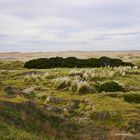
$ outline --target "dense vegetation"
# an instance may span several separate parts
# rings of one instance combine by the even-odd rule
[[[140,78],[140,69],[137,65],[133,67],[129,66],[111,67],[87,68],[69,68],[35,69],[23,69],[23,62],[15,61],[1,61],[0,64],[0,140],[94,140],[135,140],[139,140],[140,134],[140,84],[139,86]]]
[[[110,82],[106,82],[100,85],[97,85],[96,87],[99,92],[105,91],[106,92],[112,92],[123,91],[123,88],[120,84],[119,86],[119,83],[112,81],[108,81]]]
[[[113,67],[126,66],[135,66],[131,63],[127,62],[123,62],[122,60],[118,59],[114,59],[107,57],[102,57],[98,59],[96,58],[83,59],[79,59],[75,57],[61,58],[63,57],[55,57],[51,58],[43,58],[31,60],[26,62],[24,66],[25,68],[32,69],[32,68],[43,69],[62,67],[71,68],[77,67],[78,68],[87,68],[102,67],[109,66]]]

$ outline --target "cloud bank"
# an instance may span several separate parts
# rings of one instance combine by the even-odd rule
[[[74,50],[114,50],[140,50],[140,7],[140,0],[75,0],[26,0],[22,1],[18,0],[0,0],[0,52],[19,51],[51,51]]]

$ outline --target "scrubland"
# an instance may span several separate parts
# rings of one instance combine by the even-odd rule
[[[42,69],[23,69],[24,63],[23,61],[3,60],[0,61],[0,139],[3,140],[139,140],[140,136],[140,59],[134,60],[133,58],[128,61],[138,65],[133,67],[114,67],[86,68],[64,68]]]

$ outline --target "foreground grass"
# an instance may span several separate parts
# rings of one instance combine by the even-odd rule
[[[11,126],[5,123],[1,122],[0,123],[0,139],[3,140],[50,140],[50,139],[46,137],[46,138],[42,136],[38,136],[32,133],[30,133],[22,129],[16,128],[15,126]]]
[[[106,71],[113,71],[109,68],[100,68],[96,69],[98,76],[92,79],[81,79],[86,82],[90,85],[90,90],[86,93],[80,95],[76,92],[71,90],[71,87],[66,85],[63,86],[59,89],[57,88],[60,80],[65,79],[69,79],[72,81],[80,77],[76,76],[70,77],[69,74],[72,69],[58,68],[59,69],[37,70],[18,69],[10,70],[1,70],[0,73],[0,139],[5,140],[37,140],[60,139],[68,140],[66,139],[85,140],[100,139],[109,140],[107,139],[116,140],[121,139],[125,136],[128,139],[138,139],[140,131],[140,85],[139,87],[140,79],[140,68],[136,71],[130,71],[124,76],[118,74],[118,73],[111,77],[107,77],[107,75],[99,75]],[[100,93],[93,87],[96,83],[100,84],[110,80],[114,80],[125,85],[125,91],[121,92],[104,92]],[[93,69],[84,69],[84,73],[85,73]],[[75,69],[75,71],[83,71],[83,69]]]

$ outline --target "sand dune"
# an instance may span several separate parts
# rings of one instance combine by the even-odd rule
[[[97,57],[106,56],[111,57],[120,58],[127,61],[128,59],[131,60],[129,59],[133,60],[131,59],[137,60],[135,59],[140,59],[140,51],[63,51],[59,52],[34,52],[22,53],[18,52],[4,53],[0,53],[0,60],[19,60],[24,61],[36,58],[39,58],[54,57],[58,56],[63,57],[68,57],[73,56],[81,58],[86,58]]]

